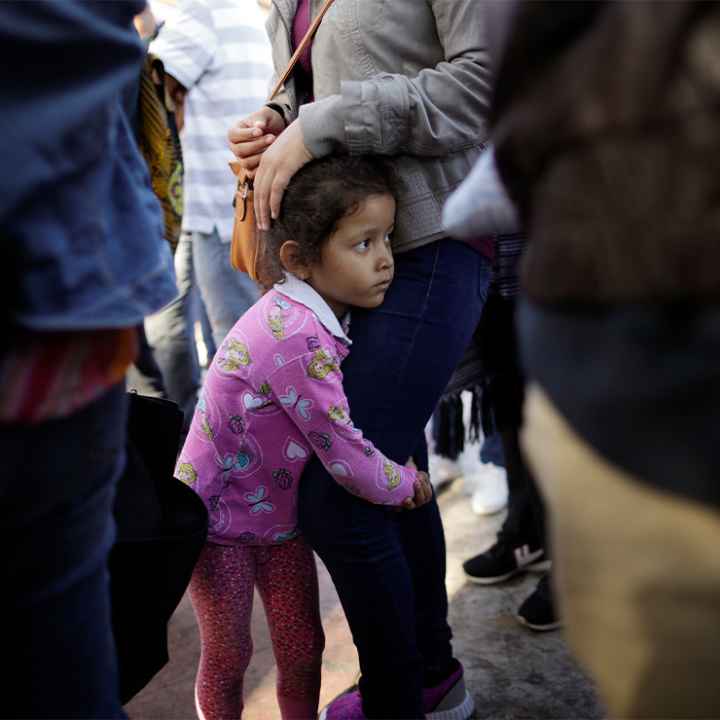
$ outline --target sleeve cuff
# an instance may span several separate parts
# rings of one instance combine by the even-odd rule
[[[164,73],[173,77],[184,87],[189,90],[195,83],[196,79],[188,69],[183,67],[182,63],[174,63],[172,58],[166,59],[159,53],[153,53],[163,65]]]
[[[277,106],[279,107],[287,125],[291,124],[296,119],[297,115],[290,102],[287,92],[283,89],[270,99],[266,104],[270,106]]]
[[[343,99],[341,95],[332,95],[320,100],[301,106],[299,110],[299,118],[304,142],[308,150],[315,159],[326,156],[340,149],[347,149],[345,138],[345,128],[343,108]]]
[[[266,107],[270,108],[279,114],[282,118],[284,122],[286,127],[289,125],[288,118],[285,107],[277,103],[273,102],[267,102]]]
[[[369,81],[344,81],[341,86],[341,94],[333,95],[300,108],[300,116],[305,144],[314,157],[320,157],[341,149],[352,155],[361,155],[370,153],[387,154],[395,153],[402,147],[408,132],[408,119],[411,115],[410,100],[406,89],[401,85],[402,93],[398,88],[393,76],[385,74]]]

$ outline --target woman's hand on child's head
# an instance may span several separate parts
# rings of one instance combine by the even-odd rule
[[[285,121],[281,114],[272,108],[265,106],[264,107],[236,123],[228,132],[228,138],[230,149],[234,153],[249,176],[253,177],[263,154],[285,128]]]
[[[411,498],[406,498],[402,504],[402,508],[408,510],[414,509],[420,507],[430,501],[433,496],[433,492],[429,477],[426,472],[418,471],[416,479],[414,483],[414,496]]]
[[[269,230],[270,220],[278,217],[283,194],[289,182],[296,172],[313,158],[304,143],[302,131],[299,121],[295,120],[287,128],[260,157],[259,165],[255,174],[254,191],[254,205],[257,227],[261,230]]]

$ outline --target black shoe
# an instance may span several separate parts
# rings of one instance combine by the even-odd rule
[[[468,579],[472,582],[485,585],[495,584],[508,579],[520,573],[530,571],[544,571],[549,569],[551,563],[546,557],[543,547],[534,547],[528,544],[500,533],[495,544],[486,551],[464,562],[463,568]]]
[[[540,580],[535,590],[521,605],[516,615],[516,619],[523,625],[533,630],[542,632],[556,629],[562,626],[555,609],[549,575],[544,575]]]

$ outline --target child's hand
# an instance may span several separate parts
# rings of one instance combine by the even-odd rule
[[[402,508],[409,510],[417,508],[425,504],[431,500],[433,496],[433,492],[429,477],[426,472],[418,471],[414,486],[414,496],[411,498],[406,498],[402,504]]]

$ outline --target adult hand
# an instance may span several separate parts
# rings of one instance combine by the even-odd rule
[[[257,227],[261,230],[269,230],[270,220],[278,217],[282,198],[289,181],[298,170],[313,158],[304,143],[301,127],[298,120],[294,120],[287,128],[262,155],[255,175],[254,190],[254,205]]]
[[[414,484],[414,494],[413,498],[406,498],[402,505],[403,508],[408,510],[420,507],[430,501],[433,496],[433,492],[429,477],[426,472],[418,471],[416,480]]]
[[[285,120],[279,112],[269,107],[264,107],[239,121],[228,131],[228,138],[230,149],[236,156],[248,175],[252,178],[263,154],[285,128]]]

